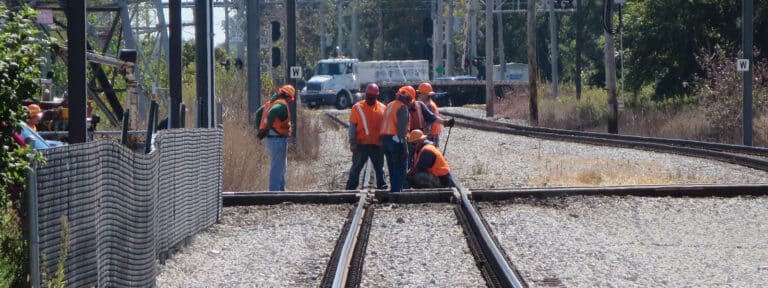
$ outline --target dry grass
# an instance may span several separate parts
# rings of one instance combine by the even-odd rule
[[[218,95],[223,107],[224,132],[223,162],[224,160],[223,185],[223,191],[268,191],[268,178],[270,166],[270,159],[263,142],[257,139],[255,125],[248,120],[246,89],[244,80],[238,75],[232,75],[224,75],[220,81]],[[317,160],[321,143],[320,133],[323,122],[317,121],[316,112],[299,109],[297,116],[296,131],[297,141],[289,144],[288,153],[288,168],[286,174],[286,187],[291,190],[307,190],[313,183],[317,182],[317,169],[308,164]]]
[[[657,185],[687,183],[716,183],[711,179],[701,179],[689,174],[684,173],[678,170],[674,171],[665,171],[652,162],[633,162],[599,159],[546,159],[546,170],[543,174],[547,176],[533,178],[530,182],[533,186],[604,186],[627,185]]]

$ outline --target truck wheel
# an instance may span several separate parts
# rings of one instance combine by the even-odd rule
[[[351,107],[351,100],[350,96],[346,91],[342,91],[337,95],[336,102],[336,108],[340,110],[347,109],[345,108]]]

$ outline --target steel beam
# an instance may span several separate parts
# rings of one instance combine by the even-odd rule
[[[182,101],[182,53],[181,0],[170,0],[169,18],[170,22],[169,45],[169,79],[170,107],[168,107],[168,112],[171,128],[180,128],[180,113],[179,108]]]
[[[67,33],[69,53],[68,54],[68,81],[69,121],[69,143],[82,143],[86,142],[86,92],[86,26],[86,4],[85,0],[72,0],[67,2],[66,13],[68,21],[67,26]]]

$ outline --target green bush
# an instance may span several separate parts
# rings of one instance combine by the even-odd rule
[[[40,66],[43,62],[42,54],[48,42],[39,38],[40,34],[34,23],[35,12],[27,6],[16,13],[0,6],[0,41],[3,47],[0,51],[0,133],[0,184],[0,235],[0,287],[19,287],[26,286],[27,264],[26,244],[21,229],[20,201],[23,197],[21,192],[25,190],[27,173],[30,161],[34,159],[40,159],[40,154],[28,148],[23,150],[11,136],[19,123],[28,117],[21,101],[31,98],[39,93]]]

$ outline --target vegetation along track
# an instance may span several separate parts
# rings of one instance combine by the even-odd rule
[[[486,131],[552,140],[576,142],[580,143],[646,150],[661,152],[672,153],[689,156],[716,160],[761,170],[768,171],[768,148],[696,141],[679,139],[659,138],[577,131],[525,126],[485,119],[453,112],[441,111],[442,115],[463,119],[456,124],[461,126]]]

